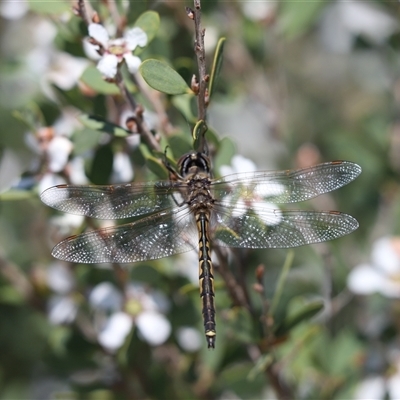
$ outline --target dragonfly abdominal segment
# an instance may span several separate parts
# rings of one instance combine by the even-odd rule
[[[214,296],[215,298],[214,285],[214,281],[213,270],[210,251],[210,241],[208,236],[209,228],[209,217],[208,212],[200,212],[196,214],[196,221],[199,233],[199,282],[200,294],[203,304],[202,314],[204,322],[205,334],[209,348],[214,348],[215,344],[216,330]]]
[[[42,202],[61,211],[101,219],[119,219],[131,217],[142,217],[135,222],[86,232],[65,239],[54,247],[52,253],[56,258],[77,263],[130,263],[161,258],[197,249],[199,253],[199,270],[200,292],[206,339],[209,347],[214,347],[216,338],[213,275],[211,259],[211,245],[241,248],[289,248],[336,239],[352,232],[359,226],[357,220],[349,215],[335,211],[281,210],[277,205],[304,201],[339,188],[354,180],[361,172],[361,168],[356,164],[344,161],[333,161],[298,170],[268,171],[235,174],[216,179],[212,179],[209,159],[205,154],[192,152],[180,157],[177,173],[167,165],[171,178],[167,181],[135,183],[106,186],[86,186],[60,185],[49,188],[41,194]]]

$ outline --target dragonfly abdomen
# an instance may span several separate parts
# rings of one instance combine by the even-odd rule
[[[196,219],[199,235],[199,278],[200,296],[202,300],[202,312],[206,339],[208,344],[208,348],[214,348],[216,335],[215,310],[214,299],[215,295],[214,288],[214,281],[213,270],[210,251],[209,230],[209,213],[205,211],[196,212]]]

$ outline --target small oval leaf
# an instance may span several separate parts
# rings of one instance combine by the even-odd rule
[[[139,16],[134,25],[136,27],[140,27],[147,35],[148,40],[147,45],[148,45],[155,36],[159,28],[160,22],[160,18],[158,13],[154,11],[147,11],[145,12]]]
[[[182,77],[172,68],[164,62],[154,59],[148,59],[142,63],[139,69],[141,74],[148,85],[157,90],[164,93],[175,95],[187,93],[191,93],[191,91]]]
[[[324,308],[324,302],[321,300],[316,300],[310,302],[306,304],[297,311],[291,315],[286,318],[277,328],[275,332],[275,336],[281,336],[287,334],[291,330],[297,325],[303,321],[311,319],[314,316]]]
[[[168,174],[165,168],[161,165],[159,160],[156,158],[151,156],[146,158],[146,165],[148,166],[149,170],[153,172],[159,179],[166,179],[168,178]]]
[[[100,72],[95,66],[89,66],[83,73],[81,77],[81,81],[100,94],[113,95],[120,93],[119,89],[116,85],[112,83],[106,82]]]
[[[119,137],[126,137],[132,134],[131,132],[116,124],[109,122],[98,116],[82,114],[79,118],[83,125],[90,129],[100,131]]]
[[[90,180],[93,184],[100,185],[108,183],[112,172],[113,162],[113,153],[110,145],[106,145],[98,148],[93,159],[90,169],[89,173],[87,175]]]
[[[71,5],[66,1],[43,0],[39,1],[35,0],[28,0],[29,9],[33,12],[43,14],[47,14],[60,15],[64,13],[71,12]]]

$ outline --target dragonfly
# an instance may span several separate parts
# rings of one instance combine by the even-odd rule
[[[205,335],[208,348],[215,348],[216,337],[214,276],[211,255],[211,245],[238,248],[264,249],[269,248],[289,248],[332,240],[353,232],[359,225],[356,219],[347,214],[336,211],[315,211],[280,209],[277,204],[287,204],[301,202],[342,187],[355,179],[361,172],[361,166],[347,161],[332,161],[297,170],[267,171],[234,174],[213,179],[210,160],[205,153],[192,151],[179,158],[176,169],[165,163],[169,173],[169,180],[100,186],[77,186],[63,184],[48,188],[41,195],[41,200],[46,204],[60,211],[94,218],[111,220],[132,217],[140,217],[134,222],[85,232],[65,239],[54,247],[52,254],[55,258],[75,263],[131,263],[161,258],[193,250],[198,250],[199,268],[199,284]]]

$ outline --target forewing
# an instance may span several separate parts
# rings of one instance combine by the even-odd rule
[[[117,219],[143,215],[167,209],[171,206],[172,202],[171,194],[176,190],[177,183],[166,181],[161,182],[155,182],[135,183],[105,186],[84,186],[60,185],[52,187],[44,191],[40,196],[42,201],[46,204],[60,211],[102,219]]]
[[[303,201],[334,190],[339,188],[347,184],[356,178],[361,172],[361,168],[359,165],[345,161],[333,161],[298,170],[270,171],[234,174],[215,180],[212,185],[216,199],[220,201],[232,202],[232,197],[247,200],[256,199],[262,199],[276,203],[291,203]]]
[[[177,209],[167,212],[161,212],[133,223],[87,232],[80,235],[67,238],[54,247],[52,255],[59,259],[76,263],[103,263],[110,262],[125,263],[157,259],[184,252],[197,248],[197,233],[195,221],[188,208],[184,207],[183,209]]]
[[[272,205],[266,208],[240,210],[236,207],[229,208],[216,206],[214,212],[214,237],[217,245],[241,248],[290,248],[315,243],[323,242],[338,238],[348,234],[358,228],[358,221],[350,215],[334,211],[322,212],[294,210],[283,211],[278,209],[273,209]]]

